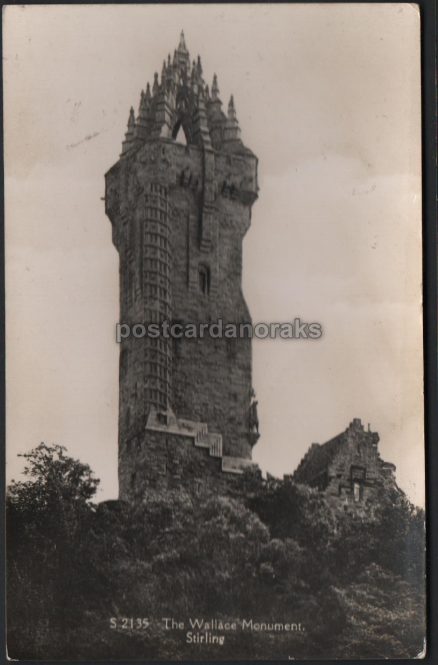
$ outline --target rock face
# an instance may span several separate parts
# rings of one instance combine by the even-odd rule
[[[364,429],[360,419],[355,418],[344,432],[323,444],[313,443],[293,474],[292,480],[297,483],[305,484],[323,491],[328,501],[335,507],[359,513],[367,503],[377,498],[377,493],[380,488],[395,486],[395,465],[383,461],[378,451],[379,434]]]
[[[155,73],[153,85],[141,93],[138,115],[131,109],[120,160],[106,173],[105,208],[112,225],[113,242],[120,256],[120,322],[132,325],[167,321],[177,323],[252,322],[242,292],[242,240],[250,225],[252,205],[257,197],[257,157],[242,144],[233,96],[224,114],[216,74],[211,89],[205,84],[200,57],[191,64],[183,33],[178,48],[163,64],[160,80]],[[121,345],[119,387],[119,479],[121,499],[128,498],[154,483],[199,485],[214,478],[222,484],[224,475],[233,479],[251,464],[251,450],[259,436],[252,423],[251,339],[202,338],[196,339],[160,337],[124,340]]]

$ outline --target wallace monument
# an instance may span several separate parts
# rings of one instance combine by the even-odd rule
[[[155,72],[153,85],[142,92],[137,118],[132,108],[120,159],[106,174],[106,213],[111,221],[113,241],[120,258],[120,320],[133,324],[168,321],[197,323],[221,320],[239,324],[252,322],[242,292],[242,240],[251,223],[251,206],[257,198],[257,158],[242,142],[232,96],[224,114],[216,74],[210,90],[204,80],[200,57],[191,63],[183,32],[177,49],[163,64],[160,79]],[[237,482],[245,469],[259,471],[251,461],[251,451],[259,436],[252,387],[251,339],[177,338],[152,338],[124,340],[121,346],[119,389],[119,481],[121,498],[130,498],[146,487],[176,487],[183,484],[199,492],[203,484]]]
[[[191,62],[182,32],[178,47],[163,63],[160,77],[155,72],[153,84],[141,92],[137,117],[131,107],[126,135],[119,160],[106,174],[105,208],[112,225],[112,240],[119,254],[120,276],[120,320],[133,327],[140,323],[208,324],[219,320],[236,325],[252,324],[242,291],[242,241],[251,224],[251,209],[258,196],[257,157],[242,142],[232,95],[224,113],[216,74],[210,87],[205,83],[200,56]],[[251,337],[180,337],[162,335],[123,339],[120,350],[118,467],[120,499],[139,500],[147,489],[165,490],[182,487],[197,494],[205,489],[229,493],[245,492],[249,483],[261,482],[261,470],[252,460],[252,449],[260,435],[252,381]],[[394,465],[381,460],[378,450],[378,434],[364,427],[356,417],[345,431],[323,445],[313,444],[290,479],[317,488],[329,497],[333,506],[356,511],[374,498],[376,488],[395,484]]]

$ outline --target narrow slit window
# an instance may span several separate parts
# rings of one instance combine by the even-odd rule
[[[361,487],[359,482],[354,482],[353,485],[354,502],[359,502],[361,499]]]
[[[210,291],[210,272],[208,267],[204,265],[200,265],[198,274],[199,282],[199,286],[200,290],[204,295],[208,295]]]

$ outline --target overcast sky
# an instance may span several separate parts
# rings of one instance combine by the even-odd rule
[[[319,321],[325,334],[319,341],[254,341],[253,380],[259,402],[261,438],[253,453],[261,468],[279,476],[293,471],[312,442],[323,442],[344,430],[354,416],[379,433],[381,457],[396,464],[398,482],[416,504],[424,503],[423,413],[422,408],[420,94],[419,16],[415,7],[409,4],[237,5],[96,5],[7,7],[4,28],[4,50],[6,157],[7,477],[18,477],[22,462],[16,455],[42,442],[64,444],[71,454],[90,464],[102,481],[98,499],[117,496],[118,347],[113,338],[118,315],[118,256],[111,242],[111,226],[104,213],[104,174],[118,158],[131,104],[137,108],[140,92],[176,46],[182,27],[192,58],[201,53],[205,78],[210,82],[216,71],[224,106],[233,92],[244,143],[259,157],[259,199],[253,207],[252,225],[244,241],[244,292],[254,321]]]

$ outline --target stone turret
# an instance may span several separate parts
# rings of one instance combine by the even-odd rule
[[[125,156],[134,150],[138,150],[145,142],[154,138],[175,139],[181,126],[184,132],[187,142],[193,145],[203,146],[211,144],[214,149],[251,155],[256,163],[254,155],[243,144],[240,138],[240,130],[234,106],[234,96],[230,98],[227,115],[223,114],[217,77],[214,73],[210,94],[209,86],[204,81],[202,64],[200,56],[191,63],[183,32],[172,61],[170,55],[162,63],[161,77],[155,72],[151,90],[148,82],[145,91],[140,92],[139,111],[136,119],[131,108],[129,119],[127,138],[123,144],[122,155]],[[256,196],[256,182],[252,185]]]

